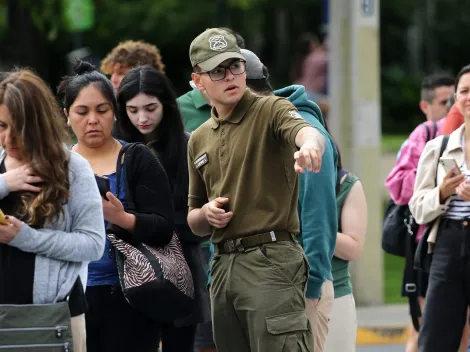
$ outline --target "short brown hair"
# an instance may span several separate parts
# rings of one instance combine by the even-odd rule
[[[154,45],[140,41],[131,41],[129,40],[118,44],[101,62],[101,72],[107,75],[112,75],[113,65],[120,64],[132,68],[138,66],[145,65],[149,65],[164,73],[165,66],[162,61],[159,49]]]

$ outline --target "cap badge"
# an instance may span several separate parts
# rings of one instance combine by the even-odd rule
[[[216,35],[209,38],[210,48],[212,50],[216,51],[220,51],[224,50],[227,46],[227,43],[223,35]]]

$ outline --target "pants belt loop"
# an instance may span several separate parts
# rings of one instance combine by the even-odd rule
[[[272,242],[276,242],[276,236],[274,231],[270,231],[270,234]]]
[[[294,233],[290,233],[291,237],[294,242],[297,242],[297,237]]]

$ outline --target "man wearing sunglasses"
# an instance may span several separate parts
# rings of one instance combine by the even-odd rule
[[[207,93],[212,103],[211,118],[192,133],[188,147],[189,179],[188,222],[193,232],[200,236],[211,235],[211,241],[214,245],[214,256],[211,262],[211,297],[214,337],[218,352],[244,352],[313,351],[313,339],[305,307],[305,294],[308,272],[308,265],[303,251],[296,238],[300,230],[297,210],[298,192],[298,178],[296,173],[319,172],[325,144],[325,136],[315,129],[300,116],[296,108],[286,99],[275,97],[260,97],[246,88],[245,61],[233,35],[219,28],[205,30],[190,45],[190,58],[194,71],[192,78],[198,89]]]

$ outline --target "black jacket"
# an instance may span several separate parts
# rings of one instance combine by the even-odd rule
[[[132,244],[134,242],[138,243],[143,242],[153,246],[163,246],[169,243],[172,237],[174,228],[174,211],[172,205],[172,196],[167,176],[161,164],[149,148],[140,143],[131,153],[125,153],[126,163],[130,164],[131,168],[127,174],[127,182],[134,200],[136,210],[127,210],[135,215],[136,219],[134,231],[130,234],[114,225],[111,225],[117,235]]]
[[[194,325],[200,323],[210,321],[210,301],[207,286],[208,277],[207,276],[208,268],[200,244],[208,239],[193,234],[187,222],[188,208],[187,202],[188,194],[189,177],[185,178],[186,185],[177,184],[174,177],[170,171],[167,172],[173,196],[172,202],[174,207],[174,228],[176,233],[180,239],[185,257],[192,274],[194,282],[196,303],[193,311],[189,316],[174,322],[177,327]],[[163,147],[157,142],[153,142],[148,145],[155,153],[165,169],[167,169],[166,165],[168,164],[165,158]],[[186,133],[186,144],[190,136]],[[187,161],[183,164],[187,167]],[[187,159],[187,153],[184,154]]]

